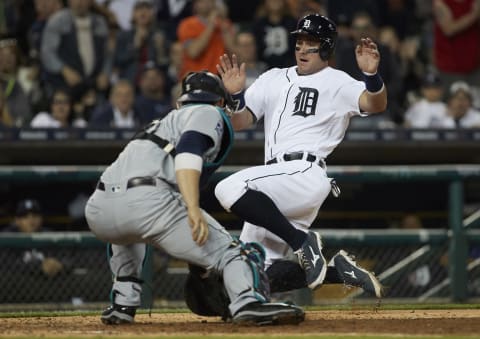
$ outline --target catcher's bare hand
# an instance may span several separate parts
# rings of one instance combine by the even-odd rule
[[[220,63],[216,65],[218,72],[222,79],[226,89],[231,94],[237,93],[244,89],[246,81],[246,67],[245,63],[242,63],[239,68],[237,57],[234,53],[231,58],[226,54],[222,55],[224,56],[220,56]]]
[[[189,222],[191,226],[192,230],[191,232],[193,241],[194,240],[200,247],[207,241],[209,232],[207,223],[204,217],[202,212],[199,207],[195,206],[196,207],[188,207],[188,214]]]
[[[377,71],[380,60],[380,54],[375,43],[369,38],[362,38],[359,45],[357,45],[355,52],[358,65],[361,71],[369,73],[376,73]]]

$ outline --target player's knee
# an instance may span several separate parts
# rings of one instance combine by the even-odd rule
[[[245,182],[236,180],[233,178],[228,177],[217,184],[215,188],[215,195],[218,200],[223,207],[228,211],[230,211],[230,207],[244,194],[246,190],[246,186]]]

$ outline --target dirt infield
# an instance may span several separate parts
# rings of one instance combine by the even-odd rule
[[[121,336],[162,335],[175,334],[224,335],[229,334],[242,335],[247,334],[264,335],[289,334],[296,335],[337,333],[350,334],[354,333],[361,334],[400,334],[477,335],[480,331],[480,310],[381,310],[377,311],[363,310],[308,311],[306,321],[298,326],[281,326],[243,327],[223,322],[218,318],[206,318],[187,313],[152,314],[152,316],[141,314],[136,317],[136,325],[106,326],[100,323],[98,316],[35,317],[27,318],[3,318],[0,322],[0,335],[12,337],[17,336],[109,336],[114,337]]]

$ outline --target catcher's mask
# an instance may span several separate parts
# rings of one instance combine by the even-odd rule
[[[182,104],[189,103],[215,103],[224,98],[224,105],[228,108],[233,107],[234,103],[232,97],[225,88],[222,81],[219,76],[207,71],[201,71],[197,72],[191,72],[186,75],[182,82],[182,93],[177,101]]]
[[[322,60],[327,61],[333,53],[336,44],[337,36],[337,32],[335,23],[327,17],[317,14],[309,14],[300,19],[298,22],[296,30],[290,33],[296,38],[300,35],[306,35],[320,42],[319,54]]]

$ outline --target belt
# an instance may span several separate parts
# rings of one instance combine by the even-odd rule
[[[147,176],[145,177],[135,177],[131,178],[127,181],[127,185],[126,187],[127,189],[139,186],[156,186],[156,178],[154,177]],[[105,191],[105,184],[101,181],[99,181],[96,188],[102,191]]]
[[[299,160],[304,159],[304,152],[296,152],[292,153],[283,154],[282,159],[285,161]],[[305,159],[307,161],[312,162],[317,164],[321,167],[325,169],[325,163],[323,159],[312,154],[308,153]],[[274,158],[266,162],[267,165],[277,163],[279,159],[275,158]]]

